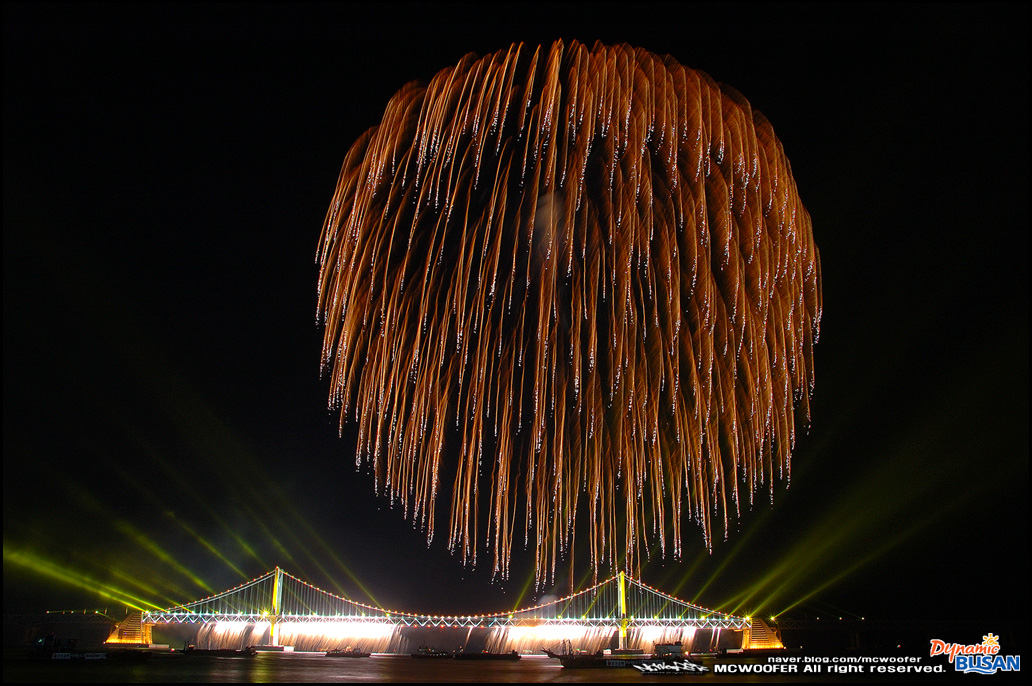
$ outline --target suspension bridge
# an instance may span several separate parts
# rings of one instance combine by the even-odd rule
[[[617,639],[620,646],[651,641],[693,640],[699,633],[712,643],[713,637],[732,636],[738,648],[768,642],[766,626],[754,619],[709,610],[654,589],[621,572],[596,585],[553,602],[511,611],[476,615],[433,615],[393,611],[356,601],[322,590],[278,568],[229,590],[196,601],[163,610],[142,612],[118,634],[128,640],[147,639],[154,626],[196,625],[210,642],[241,642],[256,638],[269,647],[303,644],[300,649],[323,649],[344,643],[384,648],[399,645],[398,637],[408,629],[465,630],[467,641],[474,630],[486,632],[482,643],[492,648],[541,650],[540,642],[566,642],[586,650]]]

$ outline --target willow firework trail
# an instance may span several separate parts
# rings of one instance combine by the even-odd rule
[[[539,579],[554,575],[556,559],[572,553],[577,536],[587,537],[591,566],[639,566],[643,554],[681,552],[683,518],[696,519],[709,546],[713,528],[739,515],[742,500],[788,476],[797,420],[808,421],[813,378],[812,349],[819,330],[821,299],[819,255],[785,155],[767,120],[738,93],[703,74],[637,48],[556,42],[549,51],[516,46],[479,59],[471,54],[424,86],[409,83],[392,98],[380,124],[365,133],[347,153],[319,243],[319,313],[325,325],[323,368],[331,371],[330,406],[341,408],[341,427],[353,415],[358,425],[357,463],[371,465],[378,491],[384,491],[434,537],[437,494],[450,491],[449,546],[475,565],[480,539],[493,551],[494,573],[507,577],[513,543],[533,545]]]

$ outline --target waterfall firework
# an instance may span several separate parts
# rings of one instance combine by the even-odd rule
[[[682,519],[695,519],[709,547],[714,526],[727,527],[758,490],[789,479],[796,424],[807,422],[821,309],[820,258],[784,152],[767,119],[734,90],[672,60],[634,47],[554,43],[549,50],[516,45],[480,59],[471,54],[424,85],[409,83],[390,100],[381,123],[363,134],[347,153],[318,246],[320,317],[324,324],[323,370],[331,373],[330,407],[340,408],[341,427],[353,417],[358,427],[357,465],[369,464],[377,487],[434,537],[439,491],[450,492],[449,547],[475,565],[481,540],[493,555],[494,573],[507,577],[514,541],[534,548],[538,580],[554,576],[557,558],[572,556],[577,536],[586,537],[592,567],[638,568],[643,556],[682,552]]]

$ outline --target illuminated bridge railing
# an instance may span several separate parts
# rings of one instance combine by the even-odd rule
[[[213,596],[166,610],[145,612],[142,621],[153,623],[259,622],[272,621],[283,623],[361,622],[401,627],[434,627],[485,628],[547,626],[608,627],[705,628],[742,629],[751,625],[748,618],[714,612],[678,599],[619,574],[590,588],[550,603],[509,612],[482,615],[442,616],[388,611],[344,598],[317,588],[281,570],[277,569],[242,585]]]

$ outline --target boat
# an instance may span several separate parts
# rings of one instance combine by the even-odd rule
[[[365,658],[370,657],[371,653],[367,652],[363,652],[358,649],[349,647],[344,649],[332,649],[327,651],[325,656],[328,657],[355,658]]]
[[[682,642],[679,641],[674,643],[658,643],[654,644],[654,648],[653,657],[660,659],[666,658],[675,659],[685,658]]]
[[[564,668],[635,668],[644,673],[690,673],[707,671],[701,662],[686,655],[680,643],[657,644],[653,653],[649,654],[640,649],[617,649],[600,651],[592,654],[582,651],[575,651],[567,645],[565,652],[556,652],[546,649],[542,650],[548,657],[558,659]]]
[[[602,651],[601,659],[604,663],[604,667],[631,667],[636,664],[640,664],[645,661],[652,659],[652,655],[646,653],[640,649],[614,649]]]
[[[513,661],[520,660],[521,656],[515,649],[507,653],[494,653],[486,651],[476,652],[461,652],[453,654],[454,659],[463,660],[506,660]]]
[[[594,653],[573,650],[570,646],[565,646],[567,651],[559,653],[546,649],[542,650],[548,657],[558,659],[564,668],[596,668],[629,667],[653,659],[653,656],[640,649],[608,649]]]
[[[420,646],[417,650],[417,652],[411,653],[411,656],[415,658],[452,658],[452,653],[431,648],[427,646]]]
[[[564,668],[589,668],[605,666],[601,661],[602,657],[602,652],[590,653],[583,651],[576,651],[569,649],[564,652],[556,652],[542,648],[543,652],[550,658],[554,658],[559,660]]]
[[[198,649],[191,645],[182,650],[180,654],[192,656],[219,657],[232,657],[251,658],[256,656],[258,652],[252,645],[242,649]]]

